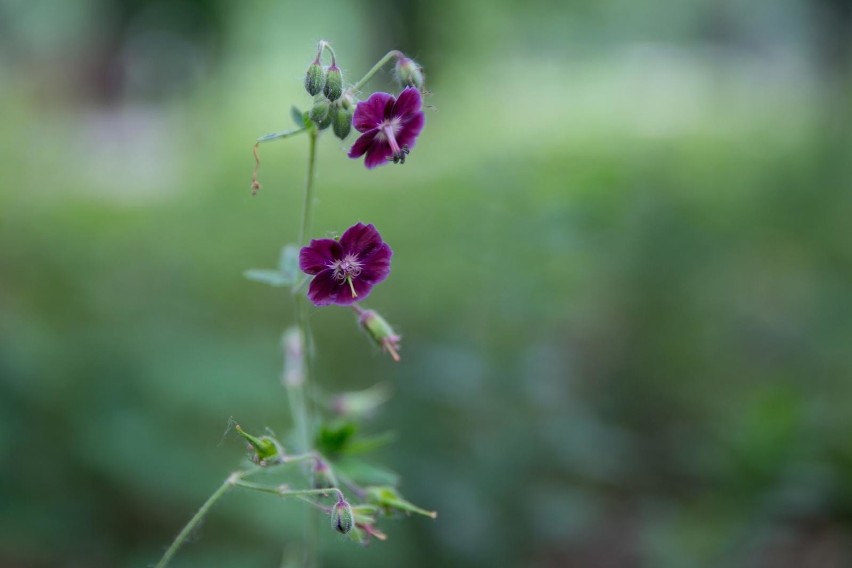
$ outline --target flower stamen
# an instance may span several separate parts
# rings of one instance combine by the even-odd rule
[[[350,288],[352,295],[353,299],[357,297],[357,294],[354,287],[353,281],[351,276],[346,276],[346,280]]]

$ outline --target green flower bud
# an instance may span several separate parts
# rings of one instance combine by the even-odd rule
[[[359,313],[359,323],[367,332],[371,339],[385,351],[389,353],[391,357],[395,362],[401,359],[398,354],[400,338],[395,332],[388,322],[374,310],[361,310]]]
[[[407,57],[399,57],[396,62],[395,71],[397,80],[405,87],[407,86],[414,87],[422,91],[424,87],[425,81],[422,69],[415,61]]]
[[[342,140],[347,137],[351,130],[353,113],[351,107],[347,108],[343,105],[335,105],[332,110],[332,125],[335,136]]]
[[[331,106],[328,100],[321,100],[314,105],[310,112],[310,118],[313,122],[318,124],[326,120],[332,107]]]
[[[327,112],[325,117],[318,121],[314,122],[319,129],[323,130],[327,128],[331,125],[332,121],[332,112]]]
[[[341,97],[343,90],[343,82],[342,73],[334,62],[327,70],[327,74],[323,92],[330,101],[335,101]]]
[[[331,513],[331,524],[333,528],[342,534],[346,534],[350,532],[354,525],[354,519],[351,505],[346,500],[339,500],[333,507]]]
[[[334,474],[328,463],[323,460],[318,458],[313,470],[313,487],[316,489],[327,489],[337,487],[338,483]]]
[[[248,441],[251,454],[250,459],[254,462],[262,466],[272,463],[277,463],[284,457],[284,450],[276,440],[270,436],[264,436],[256,437],[249,434],[242,429],[240,425],[236,425],[235,430]]]
[[[322,91],[326,82],[326,75],[320,62],[317,58],[307,69],[305,80],[305,87],[308,93],[313,96],[316,95]]]

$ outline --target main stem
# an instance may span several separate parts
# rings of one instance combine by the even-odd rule
[[[312,359],[314,348],[308,318],[308,305],[304,294],[297,294],[296,299],[296,308],[297,322],[305,343],[304,376],[303,384],[290,390],[290,403],[293,410],[302,451],[311,452],[313,436],[309,403],[309,383],[313,370]],[[316,165],[316,151],[318,131],[312,127],[309,131],[309,150],[302,218],[298,241],[300,246],[306,246],[311,228],[312,213],[314,198],[313,194]],[[310,510],[306,512],[304,563],[305,568],[314,568],[319,566],[317,551],[318,545],[318,517],[316,511]]]

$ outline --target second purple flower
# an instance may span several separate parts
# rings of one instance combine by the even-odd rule
[[[372,169],[391,160],[395,163],[404,163],[407,155],[413,146],[424,125],[425,120],[420,93],[416,88],[409,87],[403,90],[396,99],[390,94],[379,92],[374,93],[365,101],[358,103],[353,118],[353,126],[362,134],[353,145],[348,155],[351,158],[358,158],[366,153],[365,164],[367,168]]]
[[[309,245],[301,249],[299,259],[300,269],[307,274],[314,276],[308,290],[308,298],[317,306],[336,304],[341,305],[348,305],[361,300],[368,296],[373,286],[386,278],[389,274],[392,250],[382,239],[379,233],[372,224],[366,225],[360,222],[345,231],[339,240],[325,238],[312,240]]]

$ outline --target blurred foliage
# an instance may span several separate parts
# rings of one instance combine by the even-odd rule
[[[852,566],[852,295],[852,149],[847,42],[837,41],[843,11],[830,1],[730,2],[517,1],[412,3],[140,2],[2,0],[0,4],[0,100],[3,110],[0,209],[0,566],[145,566],[154,562],[181,526],[245,455],[236,435],[221,436],[232,416],[250,431],[291,427],[281,377],[280,332],[294,319],[289,293],[243,279],[244,269],[275,266],[281,246],[296,239],[306,148],[300,138],[263,145],[260,194],[250,198],[251,146],[256,136],[290,127],[290,105],[307,106],[301,78],[318,38],[333,39],[347,78],[355,78],[388,48],[405,48],[425,66],[432,95],[426,128],[406,165],[368,172],[330,135],[320,141],[316,233],[336,233],[359,219],[375,223],[395,251],[393,273],[369,299],[402,333],[402,363],[395,365],[375,348],[346,309],[313,312],[322,396],[391,380],[395,392],[364,433],[396,432],[380,459],[403,478],[402,493],[440,516],[381,527],[390,539],[362,550],[327,530],[322,544],[329,566]],[[232,494],[214,509],[194,543],[180,552],[173,566],[276,566],[299,541],[302,505],[251,494]],[[388,73],[374,84],[390,88]]]

